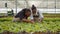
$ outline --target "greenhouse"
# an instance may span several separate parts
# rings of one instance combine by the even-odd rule
[[[0,0],[0,34],[60,34],[60,0]],[[34,9],[34,10],[33,11],[33,9]]]

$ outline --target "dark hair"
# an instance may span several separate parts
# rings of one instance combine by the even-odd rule
[[[27,8],[25,8],[23,9],[22,10],[24,14],[27,12],[31,12],[31,10]]]
[[[33,10],[34,9],[36,9],[36,8],[33,4],[31,9]]]

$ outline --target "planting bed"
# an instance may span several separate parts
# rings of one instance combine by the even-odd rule
[[[37,22],[33,24],[29,23],[21,22],[12,22],[12,17],[8,17],[4,18],[0,18],[0,33],[3,34],[60,34],[60,18],[45,18],[42,23]]]

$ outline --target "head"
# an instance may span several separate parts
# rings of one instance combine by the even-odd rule
[[[36,9],[37,10],[35,6],[33,5],[32,4],[32,8],[31,8],[33,13],[36,13]]]
[[[31,13],[30,9],[25,8],[24,12],[27,17],[31,15]]]

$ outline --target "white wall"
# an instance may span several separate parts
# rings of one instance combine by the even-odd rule
[[[60,9],[55,9],[57,10],[53,9],[37,9],[43,13],[60,13]],[[11,11],[11,9],[4,8],[0,8],[0,13],[7,13],[7,11]],[[23,9],[24,8],[18,8],[17,11],[17,13]],[[16,9],[12,9],[14,10],[14,13],[16,13]]]

